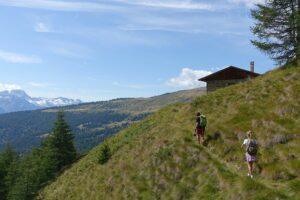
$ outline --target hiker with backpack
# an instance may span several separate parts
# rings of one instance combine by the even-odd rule
[[[196,117],[196,125],[194,137],[195,136],[197,135],[199,144],[204,143],[204,138],[205,128],[207,123],[206,116],[202,114],[199,112],[197,112]]]
[[[241,148],[246,147],[245,160],[247,163],[248,168],[248,172],[247,176],[253,178],[253,165],[257,158],[256,157],[258,149],[258,145],[256,140],[254,139],[252,139],[252,131],[248,131],[247,134],[247,138],[244,140],[242,145]]]

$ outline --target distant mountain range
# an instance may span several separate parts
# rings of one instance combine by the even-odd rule
[[[167,105],[175,103],[189,102],[199,96],[206,94],[206,90],[202,88],[198,89],[181,91],[148,98],[121,98],[108,101],[103,101],[88,103],[84,103],[77,105],[70,105],[58,108],[57,107],[38,110],[0,114],[0,152],[6,143],[10,143],[18,152],[29,152],[33,147],[37,147],[44,138],[51,133],[56,116],[57,111],[61,109],[65,111],[66,119],[72,130],[72,132],[75,136],[75,142],[78,150],[82,152],[90,149],[101,142],[106,138],[114,134],[127,127],[134,122],[140,121],[150,114]],[[24,106],[37,104],[29,103]],[[20,91],[19,96],[22,96]]]
[[[0,91],[0,113],[6,113],[20,111],[33,110],[50,107],[54,107],[70,105],[82,103],[82,101],[78,99],[70,99],[62,97],[54,98],[30,97],[25,91],[21,90],[9,90],[5,91]]]

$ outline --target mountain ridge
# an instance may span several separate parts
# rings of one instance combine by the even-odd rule
[[[63,97],[51,98],[35,97],[31,97],[23,90],[17,89],[19,90],[8,90],[0,91],[0,114],[5,113],[23,111],[40,109],[48,107],[61,106],[69,105],[74,104],[78,104],[82,103],[82,101],[78,99],[71,99]]]
[[[148,98],[125,98],[106,101],[79,104],[60,107],[48,108],[40,110],[30,111],[25,111],[13,113],[9,113],[0,115],[0,149],[5,147],[5,143],[11,143],[16,150],[21,153],[28,152],[34,147],[38,146],[43,138],[51,132],[56,115],[59,110],[64,110],[66,115],[66,119],[70,126],[74,134],[78,150],[81,152],[88,150],[98,144],[106,138],[118,132],[132,123],[140,120],[164,106],[172,103],[181,102],[187,102],[199,96],[206,94],[205,90],[203,89],[186,90]]]

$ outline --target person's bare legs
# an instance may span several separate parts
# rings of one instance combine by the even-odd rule
[[[201,144],[204,144],[204,128],[201,128],[201,132],[200,136],[201,140]]]
[[[250,162],[247,162],[248,171],[248,175],[252,174],[251,173],[251,171]]]
[[[198,143],[201,144],[201,135],[199,134],[197,134],[198,138]]]
[[[250,163],[249,161],[250,171],[250,175],[253,175],[253,164],[254,162],[252,160]]]
[[[251,161],[252,162],[247,162],[248,169],[248,173],[252,178],[253,174],[253,162]]]

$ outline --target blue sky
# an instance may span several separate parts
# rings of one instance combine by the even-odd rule
[[[248,69],[250,61],[254,60],[257,73],[263,73],[274,68],[274,62],[253,47],[249,41],[253,37],[249,28],[253,23],[249,12],[255,3],[263,2],[260,0],[110,0],[0,0],[0,90],[22,88],[32,96],[53,97],[62,96],[72,98],[79,98],[85,101],[105,100],[120,97],[146,97],[179,90],[204,86],[200,83],[195,80],[227,66],[232,65]]]

